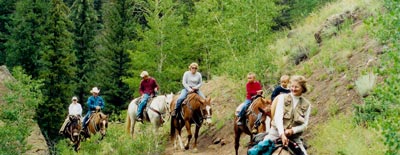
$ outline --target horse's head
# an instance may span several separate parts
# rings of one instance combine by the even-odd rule
[[[266,130],[266,126],[265,122],[266,120],[266,116],[272,117],[271,116],[271,101],[261,97],[257,99],[256,98],[254,105],[253,110],[258,113],[261,113],[262,115],[260,122],[261,120],[261,124],[257,129],[258,133],[265,132]]]
[[[106,132],[106,130],[108,127],[108,115],[103,114],[105,113],[100,112],[99,111],[98,116],[99,114],[98,121],[95,122],[98,122],[98,126],[100,131],[100,134],[103,136],[105,136]]]
[[[71,115],[69,117],[70,122],[71,122],[68,128],[68,132],[70,135],[71,140],[74,142],[78,141],[79,139],[79,137],[82,126],[80,119],[80,117],[79,116]]]
[[[211,98],[209,97],[205,98],[207,99],[203,99],[200,101],[202,104],[201,109],[203,114],[203,118],[206,119],[206,124],[211,124],[212,122],[212,113],[211,102]]]

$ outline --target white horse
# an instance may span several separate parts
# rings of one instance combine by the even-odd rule
[[[154,129],[153,129],[155,133],[165,120],[166,114],[169,114],[170,110],[169,109],[169,105],[172,101],[173,93],[166,95],[159,95],[151,100],[151,103],[146,103],[151,105],[144,107],[149,107],[146,111],[148,116],[151,123],[154,127]],[[136,121],[138,105],[138,100],[139,102],[140,97],[138,97],[131,101],[128,107],[126,121],[126,126],[127,132],[131,135],[132,139],[134,134],[134,129]]]

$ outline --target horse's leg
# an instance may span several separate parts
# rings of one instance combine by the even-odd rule
[[[240,128],[236,125],[236,122],[234,125],[235,138],[235,142],[234,146],[235,150],[235,154],[238,155],[238,150],[239,146],[240,138],[242,132]]]
[[[199,133],[200,127],[202,126],[197,126],[196,124],[194,139],[194,143],[193,147],[196,152],[197,150],[197,140]]]
[[[187,134],[187,142],[185,146],[185,149],[188,150],[189,148],[190,141],[192,137],[191,129],[191,125],[189,120],[185,120],[185,125],[187,132],[188,136]]]
[[[178,135],[177,135],[179,143],[180,146],[183,151],[184,149],[184,147],[181,135],[181,131],[178,131]]]

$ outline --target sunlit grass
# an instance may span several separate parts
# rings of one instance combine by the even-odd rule
[[[309,152],[311,154],[338,155],[336,154],[349,155],[373,155],[384,154],[385,148],[379,134],[375,130],[371,129],[367,129],[363,127],[355,125],[351,116],[338,115],[329,119],[326,123],[318,124],[314,132],[314,138],[309,140],[310,147]]]

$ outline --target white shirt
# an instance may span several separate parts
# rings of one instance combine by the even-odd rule
[[[69,107],[69,115],[78,115],[82,116],[82,109],[81,104],[78,103],[74,104],[76,103],[71,103]]]
[[[279,136],[282,134],[284,134],[283,122],[284,104],[284,99],[285,95],[280,95],[276,98],[278,98],[278,101],[276,109],[274,116],[274,121],[278,130]],[[294,127],[292,127],[293,133],[294,134],[301,132],[305,130],[308,124],[310,112],[311,110],[311,105],[310,105],[305,114],[304,122],[302,125]],[[300,97],[301,96],[294,96],[291,92],[290,94],[293,100],[293,107],[292,107],[294,110],[299,101]]]

